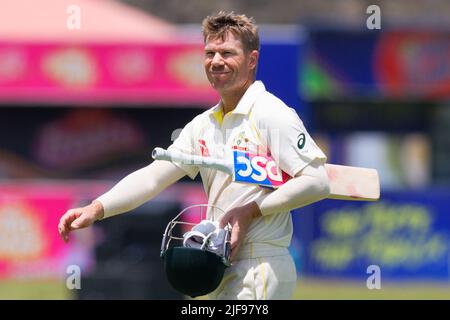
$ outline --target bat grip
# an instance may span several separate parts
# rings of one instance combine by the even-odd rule
[[[158,147],[152,151],[152,158],[155,160],[159,160],[172,161],[172,157],[170,153],[168,151]]]
[[[229,161],[209,157],[205,157],[182,153],[182,152],[171,150],[172,151],[167,150],[157,147],[152,152],[152,158],[156,160],[163,160],[173,162],[179,162],[185,165],[193,165],[205,167],[218,170],[224,172],[228,174],[233,175],[233,163]]]

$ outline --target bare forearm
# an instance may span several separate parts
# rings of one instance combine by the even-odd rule
[[[328,177],[322,163],[318,160],[316,160],[302,171],[300,175],[290,180],[276,190],[272,192],[265,197],[256,201],[263,216],[284,212],[299,208],[323,199],[329,195],[329,186]]]

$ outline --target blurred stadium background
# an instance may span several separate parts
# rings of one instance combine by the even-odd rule
[[[85,204],[108,189],[123,176],[149,163],[151,150],[156,146],[168,147],[175,129],[181,128],[195,115],[212,106],[218,100],[203,74],[200,23],[205,16],[220,9],[231,10],[253,16],[261,27],[262,48],[258,76],[268,88],[297,111],[332,163],[378,168],[382,184],[382,199],[374,204],[326,200],[294,212],[295,233],[290,249],[298,266],[299,283],[295,299],[450,299],[450,215],[450,19],[450,2],[443,0],[414,1],[300,0],[269,1],[135,0],[120,1],[106,0],[0,0],[0,299],[184,299],[166,284],[159,256],[160,241],[165,225],[182,207],[206,201],[199,181],[183,180],[152,201],[130,213],[97,223],[94,227],[75,233],[67,246],[57,236],[58,218],[69,208]],[[372,3],[381,7],[381,30],[368,30],[366,9]],[[381,271],[381,289],[369,290],[366,285],[369,265],[378,265]],[[71,4],[81,8],[81,29],[70,30],[65,26],[73,11],[67,11]],[[72,274],[68,266],[79,265],[81,272],[81,289],[70,290],[66,285]]]

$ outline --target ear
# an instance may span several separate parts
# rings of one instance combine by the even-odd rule
[[[259,56],[259,51],[255,50],[253,50],[249,55],[249,67],[252,69],[256,69],[257,64]]]

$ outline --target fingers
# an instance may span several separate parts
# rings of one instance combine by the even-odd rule
[[[235,225],[232,229],[230,242],[231,244],[231,248],[233,249],[239,242],[239,227]]]
[[[70,228],[73,230],[82,228],[86,227],[90,225],[89,220],[85,216],[81,215],[80,217],[76,219],[70,224]]]
[[[241,245],[240,244],[236,244],[234,248],[233,249],[233,245],[232,247],[230,256],[230,260],[232,263],[235,259],[239,251]]]
[[[239,226],[235,225],[232,229],[230,242],[231,248],[231,252],[230,259],[232,262],[235,258],[238,252],[241,245],[242,240],[240,238],[240,231]]]
[[[234,210],[232,210],[223,215],[219,222],[219,228],[225,228],[229,223],[232,227],[231,232],[231,236],[230,243],[231,249],[230,260],[233,261],[238,253],[241,242],[241,238],[240,234],[241,234],[239,225],[234,215]]]
[[[222,229],[226,227],[229,222],[230,218],[230,215],[228,214],[226,214],[222,216],[219,222],[219,228]]]
[[[72,222],[78,218],[81,214],[81,212],[77,209],[71,209],[66,212],[61,218],[58,226],[58,230],[60,235],[62,239],[66,242],[68,241],[69,232],[76,228],[71,227]]]
[[[60,221],[58,226],[58,230],[61,237],[65,242],[67,242],[67,238],[68,232],[67,225],[66,221],[68,220],[71,213],[70,214],[70,210],[60,218]]]

